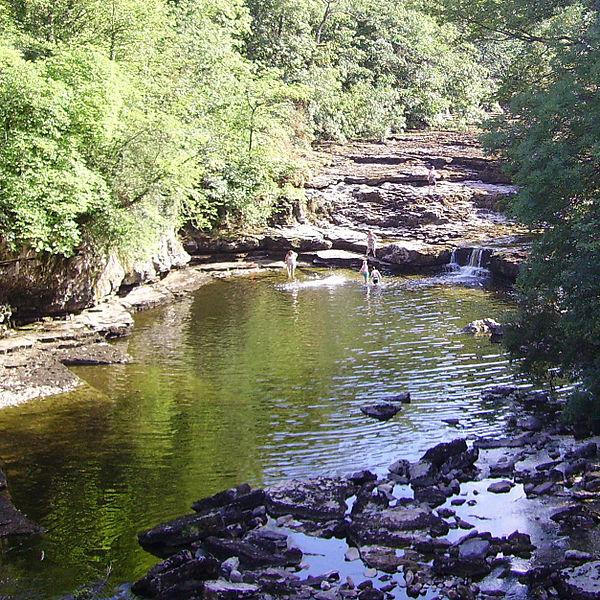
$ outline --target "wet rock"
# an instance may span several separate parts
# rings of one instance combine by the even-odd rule
[[[397,572],[398,567],[403,564],[403,560],[396,555],[396,550],[392,548],[378,547],[361,547],[361,555],[362,559],[367,566],[375,570],[374,577],[377,573],[377,570],[389,573],[393,573]]]
[[[260,589],[257,585],[245,583],[238,583],[228,582],[224,580],[215,580],[205,582],[202,598],[205,600],[241,600],[254,598],[258,598]]]
[[[600,600],[600,561],[593,561],[580,566],[567,568],[562,570],[558,573],[558,581],[557,586],[561,595],[560,597],[566,600]]]
[[[491,572],[491,567],[485,560],[481,559],[469,560],[461,558],[457,556],[447,556],[435,556],[433,563],[433,570],[435,574],[443,576],[452,575],[466,576],[474,579],[478,579],[483,577]]]
[[[345,560],[351,562],[359,559],[360,558],[360,554],[357,548],[349,548],[346,552],[344,556]]]
[[[496,493],[496,494],[509,492],[514,486],[513,482],[506,480],[496,482],[489,485],[487,489],[488,492]]]
[[[375,482],[377,479],[377,475],[368,470],[363,470],[354,473],[348,476],[348,480],[354,485],[361,486],[370,482]]]
[[[409,479],[410,483],[413,487],[426,486],[430,486],[437,482],[439,475],[439,471],[430,461],[421,460],[415,463],[411,463],[409,467]]]
[[[384,402],[373,405],[365,405],[359,408],[366,415],[381,421],[387,421],[400,411],[402,407],[399,405],[388,402]]]
[[[458,556],[461,560],[472,561],[480,561],[485,559],[490,549],[490,540],[476,537],[472,537],[459,544],[458,549]]]
[[[150,569],[145,576],[132,584],[132,591],[137,595],[147,598],[159,597],[165,600],[190,597],[203,589],[203,581],[219,576],[220,564],[216,559],[209,557],[203,557],[195,558],[189,550],[183,550]],[[184,585],[189,594],[184,594]]]
[[[562,528],[577,529],[583,529],[593,527],[600,522],[600,514],[590,507],[582,504],[577,504],[565,507],[552,513],[550,517],[553,521],[561,525]]]
[[[515,460],[510,460],[505,457],[503,457],[494,464],[490,465],[490,477],[498,477],[510,475],[514,473],[515,464]]]
[[[28,519],[15,507],[6,491],[0,492],[0,539],[16,536],[27,536],[36,535],[44,532],[45,530]]]
[[[530,558],[532,550],[535,550],[535,546],[532,544],[530,535],[516,531],[512,533],[505,539],[500,540],[501,550],[506,555],[513,555],[525,558]]]
[[[478,334],[492,334],[502,335],[502,327],[500,323],[490,318],[484,318],[486,319],[475,320],[471,322],[461,330],[463,333]]]
[[[547,481],[543,483],[536,486],[531,490],[530,494],[536,496],[550,494],[554,492],[557,487],[556,483],[552,481]]]
[[[229,536],[228,526],[242,524],[247,528],[255,526],[254,519],[251,511],[243,511],[238,507],[229,508],[225,507],[203,514],[193,514],[181,517],[141,533],[137,536],[141,546],[147,551],[164,558],[176,553],[182,549],[191,548],[193,544],[210,536]]]
[[[302,552],[296,548],[286,548],[281,551],[273,548],[269,549],[256,543],[256,540],[244,540],[226,539],[214,537],[209,537],[202,541],[202,547],[221,561],[233,557],[239,558],[240,566],[246,569],[252,569],[269,566],[295,566],[299,565],[302,559]]]
[[[383,399],[387,402],[406,404],[411,404],[411,396],[409,392],[398,393],[400,394],[391,395]]]
[[[565,454],[565,459],[571,461],[574,459],[586,459],[593,458],[597,457],[597,444],[594,442],[589,442],[570,451]]]
[[[131,357],[123,352],[115,346],[99,340],[95,343],[91,344],[77,345],[70,348],[60,348],[54,351],[54,355],[60,362],[66,366],[124,364],[130,361]]]
[[[385,598],[385,594],[381,590],[374,588],[368,588],[360,591],[358,595],[358,600],[382,600]]]
[[[515,281],[518,275],[521,266],[528,256],[530,252],[523,250],[513,250],[507,251],[494,252],[490,258],[489,268],[492,273],[505,278],[511,281]]]
[[[436,486],[428,486],[426,487],[416,487],[414,493],[414,497],[417,502],[423,503],[433,508],[442,505],[446,500],[446,494]]]
[[[465,440],[459,438],[447,443],[440,443],[426,451],[424,455],[421,457],[420,461],[427,461],[439,468],[453,456],[460,455],[467,451],[467,445]]]
[[[543,426],[542,420],[535,416],[530,416],[517,422],[517,426],[522,429],[528,431],[534,431],[538,432],[542,430]]]
[[[410,474],[410,467],[411,463],[405,459],[399,459],[390,465],[388,468],[391,473],[400,477],[406,480],[406,484],[409,480]]]
[[[205,513],[215,509],[227,506],[236,507],[243,509],[254,509],[264,504],[266,500],[266,495],[264,490],[260,489],[256,490],[252,490],[248,484],[244,484],[237,487],[226,490],[209,497],[197,501],[192,505],[192,509],[199,513]]]
[[[514,447],[514,441],[510,438],[499,438],[495,439],[479,439],[474,441],[474,446],[481,449],[494,449],[508,447]],[[525,445],[524,443],[520,445]]]
[[[381,545],[395,547],[402,547],[410,544],[413,538],[408,533],[418,531],[428,531],[436,535],[445,535],[449,530],[448,524],[429,509],[422,507],[408,507],[399,506],[382,510],[367,509],[360,514],[354,515],[349,527],[349,536],[351,540],[359,545]]]
[[[341,478],[315,478],[311,479],[284,481],[267,488],[267,507],[270,514],[277,516],[291,514],[298,518],[316,521],[326,521],[343,519],[347,508],[345,500],[357,490],[349,480]]]
[[[593,555],[589,553],[574,549],[570,549],[565,552],[564,558],[568,561],[579,562],[585,562],[593,560]]]

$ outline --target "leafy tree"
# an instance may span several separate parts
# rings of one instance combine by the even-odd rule
[[[596,238],[599,223],[600,105],[596,92],[600,60],[600,30],[597,9],[593,3],[579,2],[522,3],[514,1],[503,3],[478,2],[469,21],[484,29],[517,39],[519,51],[515,53],[513,69],[506,70],[504,86],[506,114],[494,122],[486,143],[506,158],[509,173],[520,188],[513,207],[516,215],[524,222],[543,231],[518,279],[519,309],[508,324],[507,347],[526,369],[545,380],[559,373],[578,384],[567,414],[573,420],[582,420],[590,427],[600,428],[600,422],[592,416],[600,407],[600,367],[596,313],[600,296],[600,281],[598,270],[600,247]],[[518,66],[536,63],[536,56],[539,60],[532,80],[521,75],[510,79]]]
[[[79,220],[105,208],[111,204],[110,194],[105,181],[87,166],[79,144],[74,143],[73,122],[69,89],[63,83],[50,78],[43,67],[24,61],[15,50],[0,45],[0,127],[4,141],[0,148],[0,227],[6,241],[14,245],[27,244],[35,249],[56,253],[70,254],[82,240]],[[80,123],[79,134],[83,133],[85,125]]]

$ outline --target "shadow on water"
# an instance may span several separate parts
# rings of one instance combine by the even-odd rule
[[[493,435],[503,430],[508,408],[495,401],[481,399],[481,389],[515,379],[502,349],[485,338],[459,333],[470,320],[497,316],[511,305],[503,291],[469,287],[424,277],[385,277],[383,286],[365,286],[357,274],[345,270],[312,274],[298,273],[298,282],[286,282],[281,273],[216,281],[175,304],[137,315],[135,332],[128,339],[117,342],[134,358],[130,364],[75,369],[89,385],[73,393],[0,411],[0,451],[15,503],[28,516],[49,530],[44,537],[8,547],[0,556],[0,594],[11,579],[34,598],[53,598],[100,574],[112,562],[114,583],[129,581],[140,576],[157,561],[138,547],[136,533],[189,511],[192,501],[244,482],[260,487],[286,478],[348,473],[362,467],[383,473],[396,458],[417,459],[432,444],[472,434]],[[372,421],[361,413],[360,406],[408,390],[413,401],[389,422]],[[444,423],[450,417],[460,419],[459,430]]]

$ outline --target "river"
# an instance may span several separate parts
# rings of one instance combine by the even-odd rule
[[[507,291],[482,284],[481,280],[450,275],[386,277],[383,288],[364,287],[357,273],[343,270],[300,272],[298,284],[288,284],[281,273],[217,280],[175,304],[136,315],[133,335],[117,342],[134,358],[130,364],[75,369],[88,385],[75,392],[0,411],[0,452],[14,502],[26,515],[49,531],[35,540],[5,542],[0,557],[0,593],[13,598],[53,599],[103,575],[112,564],[111,584],[118,587],[139,577],[158,560],[137,546],[138,532],[188,512],[193,501],[244,482],[260,487],[286,478],[347,473],[366,467],[381,473],[397,458],[417,459],[431,444],[469,435],[493,435],[502,431],[508,408],[482,399],[481,389],[505,382],[514,383],[514,375],[500,345],[490,343],[488,336],[469,336],[460,329],[474,319],[499,316],[513,305]],[[410,392],[413,401],[390,421],[378,422],[363,415],[359,408],[401,392]],[[459,428],[445,424],[446,418],[459,418]]]

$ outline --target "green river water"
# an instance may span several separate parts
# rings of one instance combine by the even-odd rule
[[[14,502],[29,517],[49,531],[34,540],[5,542],[0,557],[0,597],[54,599],[103,574],[112,565],[111,587],[125,586],[159,561],[137,546],[136,532],[189,512],[192,501],[244,482],[261,487],[285,478],[349,473],[365,467],[382,473],[397,458],[417,459],[431,445],[460,436],[497,434],[503,429],[508,407],[482,400],[481,389],[515,380],[502,348],[484,336],[470,336],[459,332],[470,320],[498,316],[512,304],[504,291],[486,288],[477,280],[442,275],[429,277],[387,277],[383,289],[365,288],[357,273],[342,271],[300,272],[298,284],[287,284],[282,273],[217,280],[175,304],[137,315],[133,335],[117,342],[133,357],[131,364],[80,368],[75,371],[88,384],[76,392],[0,411],[0,456]],[[413,402],[387,423],[372,420],[361,413],[360,406],[407,390]],[[458,429],[442,422],[451,416],[461,419]]]

